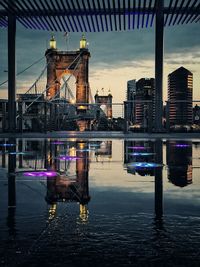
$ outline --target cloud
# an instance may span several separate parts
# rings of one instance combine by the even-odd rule
[[[127,80],[141,77],[149,77],[154,76],[154,59],[155,29],[153,28],[122,32],[87,33],[86,37],[90,44],[89,49],[91,53],[90,64],[90,81],[94,87],[108,87],[112,85],[118,86],[120,91],[125,90]],[[177,67],[181,65],[191,69],[193,73],[199,73],[200,43],[199,24],[192,24],[190,25],[184,25],[168,27],[165,28],[165,84],[167,75]],[[51,36],[51,32],[27,30],[18,25],[17,28],[17,71],[21,71],[38,59],[44,55],[49,40]],[[67,40],[62,33],[55,33],[58,49],[65,51],[66,49],[75,50],[79,48],[79,41],[81,37],[81,33],[70,33]],[[0,82],[7,79],[7,73],[3,72],[7,67],[7,30],[0,30],[0,56],[1,60],[0,71]],[[44,61],[34,66],[18,78],[20,82],[18,86],[29,87],[32,83],[39,75],[45,63],[45,56]],[[196,78],[195,85],[199,80]]]

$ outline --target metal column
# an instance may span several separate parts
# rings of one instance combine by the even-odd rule
[[[164,0],[160,0],[156,2],[156,17],[155,38],[155,131],[158,132],[162,132],[163,130],[162,122],[163,108],[163,56],[163,46],[164,40],[163,42],[164,36],[164,11],[163,13],[164,5]]]
[[[159,168],[155,168],[155,215],[157,219],[158,219],[162,218],[163,212],[163,182],[162,171],[162,167],[157,167]],[[155,151],[156,155],[155,156],[155,160],[157,164],[163,164],[163,145],[162,140],[159,140],[159,139],[155,141]]]
[[[16,18],[14,15],[10,14],[8,16],[8,126],[9,132],[15,132],[16,128],[16,77],[16,28]]]
[[[10,148],[9,146],[8,163],[8,208],[15,208],[16,206],[16,184],[15,177],[16,179],[15,175],[16,163],[16,154],[14,153],[16,150],[16,140],[11,138],[10,140],[9,138],[9,144],[11,144]]]

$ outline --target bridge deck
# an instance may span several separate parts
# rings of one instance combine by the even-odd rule
[[[125,133],[118,131],[97,131],[88,131],[84,132],[72,131],[55,131],[57,132],[37,133],[22,133],[24,134],[16,133],[0,133],[0,138],[29,138],[33,139],[40,138],[59,138],[82,138],[86,139],[90,138],[95,139],[115,139],[113,138],[120,139],[179,139],[183,140],[190,139],[200,140],[200,134],[198,133],[151,133],[153,134],[145,133]]]

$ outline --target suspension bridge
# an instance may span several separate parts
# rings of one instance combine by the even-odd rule
[[[20,132],[27,131],[38,131],[67,130],[88,130],[90,127],[93,121],[97,120],[97,116],[106,116],[106,112],[100,109],[102,102],[98,101],[95,105],[91,89],[89,84],[88,61],[90,54],[86,45],[86,40],[83,35],[80,41],[80,50],[76,51],[60,51],[56,49],[56,41],[53,36],[50,42],[50,46],[47,50],[44,57],[37,60],[22,71],[17,74],[18,76],[46,59],[46,62],[35,80],[25,92],[21,92],[17,94],[16,108],[17,112],[16,117],[17,127]],[[6,110],[2,116],[2,117],[6,118]],[[4,85],[7,81],[4,81],[0,85]],[[106,100],[102,103],[106,105]],[[95,101],[97,96],[95,95]]]
[[[155,24],[155,132],[163,132],[162,116],[163,112],[163,58],[164,36],[164,27],[200,22],[200,0],[171,0],[167,1],[161,0],[110,0],[106,1],[92,0],[81,1],[77,0],[73,1],[53,0],[0,0],[0,28],[8,28],[8,125],[9,132],[16,132],[16,81],[16,21],[27,29],[70,32],[93,32],[116,31],[122,31],[139,29],[151,27]],[[60,95],[60,90],[54,89],[60,87],[59,81],[52,79],[52,87],[49,82],[47,86],[43,91],[39,93],[39,78],[30,90],[37,92],[39,98],[33,101],[39,101],[41,94],[50,93],[51,97],[52,91],[56,91],[55,98]],[[89,84],[83,86],[76,98],[80,107],[84,110],[86,106],[79,103],[89,103]],[[36,102],[31,102],[27,108],[30,109]],[[68,88],[66,81],[64,81],[64,88]],[[71,94],[69,89],[62,89],[65,91]],[[81,99],[88,100],[83,102]],[[85,96],[81,95],[83,91]]]

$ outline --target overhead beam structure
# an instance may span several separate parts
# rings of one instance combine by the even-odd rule
[[[53,31],[86,32],[111,31],[131,30],[137,28],[152,27],[156,12],[156,5],[158,4],[159,0],[85,0],[75,0],[71,1],[67,0],[16,0],[12,2],[12,6],[10,0],[0,0],[0,27],[7,27],[8,23],[8,14],[10,13],[15,14],[17,21],[26,28]],[[200,23],[200,0],[170,0],[164,2],[163,12],[164,16],[165,26],[193,23]]]

